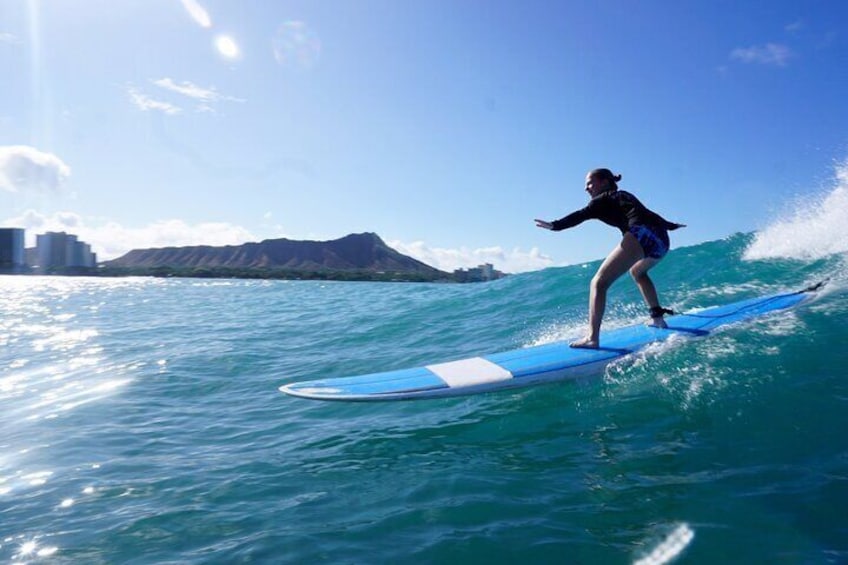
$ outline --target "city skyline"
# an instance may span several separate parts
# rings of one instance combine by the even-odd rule
[[[64,232],[47,232],[35,235],[35,246],[26,248],[25,228],[10,227],[0,227],[0,271],[14,274],[25,273],[33,269],[38,273],[48,273],[55,269],[78,268],[88,269],[97,267],[97,254],[92,252],[91,245],[79,239],[77,235]]]
[[[125,1],[104,10],[101,0],[5,1],[0,20],[0,60],[8,80],[0,98],[0,226],[78,233],[105,260],[138,248],[195,245],[234,245],[267,239],[331,240],[350,233],[376,232],[398,251],[446,271],[491,263],[510,273],[601,259],[618,240],[618,233],[594,221],[557,235],[534,227],[533,218],[555,219],[586,204],[583,179],[587,170],[605,166],[624,176],[621,184],[666,218],[689,226],[672,234],[673,247],[681,247],[769,227],[803,201],[819,198],[833,187],[848,158],[848,88],[837,71],[848,58],[848,38],[839,24],[848,17],[848,4],[832,0],[812,4],[780,0],[770,3],[579,1],[566,3],[493,1],[402,3],[380,0],[242,4],[221,0]]]

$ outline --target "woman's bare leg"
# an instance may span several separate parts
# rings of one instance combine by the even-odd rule
[[[654,284],[648,275],[648,271],[657,264],[662,259],[650,258],[643,258],[635,263],[630,269],[630,273],[649,308],[655,308],[660,306],[657,292]],[[659,318],[652,318],[652,325],[660,327],[666,327],[665,323],[661,315]]]
[[[607,291],[611,284],[643,258],[643,251],[635,237],[627,232],[618,246],[613,249],[604,261],[593,278],[590,285],[589,308],[589,333],[585,338],[572,343],[571,347],[597,348],[599,344],[599,333],[605,309]]]

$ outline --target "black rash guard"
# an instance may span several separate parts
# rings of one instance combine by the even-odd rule
[[[667,221],[659,215],[645,207],[634,195],[622,190],[610,190],[594,197],[587,206],[553,222],[552,229],[558,231],[573,227],[589,219],[598,219],[609,225],[619,228],[624,236],[632,226],[641,225],[665,231],[680,228],[680,224]]]

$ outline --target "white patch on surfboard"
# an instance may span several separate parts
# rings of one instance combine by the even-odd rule
[[[473,386],[497,382],[513,378],[512,374],[504,368],[481,357],[475,357],[456,361],[429,365],[425,367],[439,377],[452,388]]]

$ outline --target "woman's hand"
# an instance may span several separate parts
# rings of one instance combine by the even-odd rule
[[[535,219],[536,226],[545,229],[551,230],[554,228],[553,227],[552,223],[544,220],[539,219]]]

